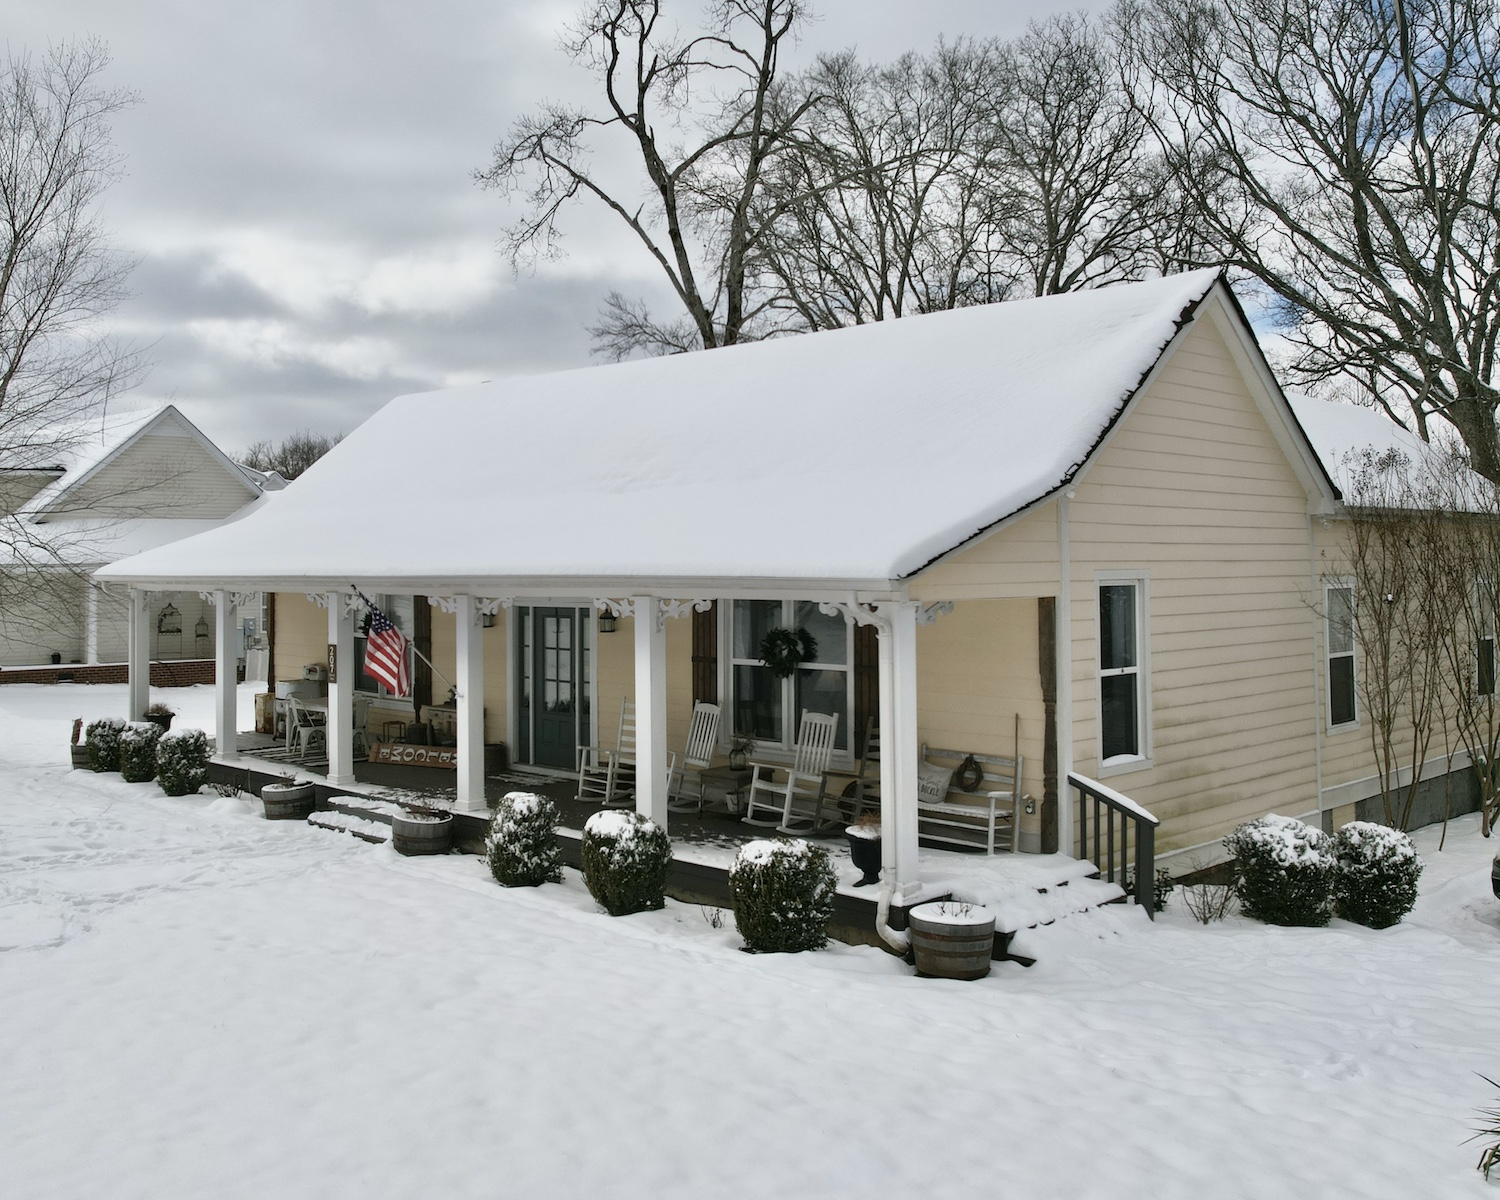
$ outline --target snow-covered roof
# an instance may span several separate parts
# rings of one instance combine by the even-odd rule
[[[1327,471],[1349,503],[1358,504],[1362,492],[1374,485],[1399,503],[1401,489],[1388,489],[1369,476],[1369,469],[1383,467],[1422,489],[1435,483],[1446,491],[1455,483],[1471,497],[1485,494],[1488,484],[1468,470],[1454,470],[1447,454],[1376,410],[1288,392],[1288,401]]]
[[[397,398],[348,436],[269,505],[236,524],[116,563],[101,576],[136,581],[452,583],[694,579],[884,581],[902,578],[1063,485],[1084,462],[1218,275],[1204,271],[1098,290],[992,305],[691,354],[512,379]]]

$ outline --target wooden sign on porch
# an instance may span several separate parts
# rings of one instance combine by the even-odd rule
[[[458,761],[458,751],[456,747],[442,747],[397,743],[376,743],[371,744],[368,761],[372,763],[417,766],[456,770]]]

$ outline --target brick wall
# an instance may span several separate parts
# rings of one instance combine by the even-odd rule
[[[127,663],[104,664],[64,664],[40,667],[0,669],[0,684],[23,683],[51,683],[68,682],[95,684],[127,683],[129,673]],[[215,682],[215,660],[210,659],[151,662],[151,685],[161,687],[174,687]]]

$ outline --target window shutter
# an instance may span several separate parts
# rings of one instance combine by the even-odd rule
[[[854,753],[859,753],[868,723],[872,717],[878,721],[879,709],[879,680],[878,633],[873,625],[857,625],[854,630],[854,680],[854,720],[849,744]]]
[[[705,612],[692,611],[692,680],[693,698],[695,702],[718,703],[718,667],[717,660],[718,638],[718,611],[716,602],[712,602]]]
[[[412,680],[413,696],[419,718],[421,707],[432,705],[432,678],[431,669],[424,658],[430,658],[432,650],[432,607],[426,596],[414,595],[412,641],[416,651]]]

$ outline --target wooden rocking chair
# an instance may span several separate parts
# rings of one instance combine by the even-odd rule
[[[593,801],[608,807],[627,807],[633,805],[636,748],[634,707],[630,700],[622,700],[619,726],[614,748],[581,745],[577,746],[579,779],[576,800]]]
[[[867,721],[859,759],[852,775],[841,771],[829,772],[836,779],[847,778],[851,781],[843,787],[839,807],[848,811],[848,822],[855,823],[865,811],[880,811],[880,731],[878,717],[873,715]]]
[[[818,831],[833,824],[837,817],[837,804],[831,802],[829,819],[825,820],[822,814],[838,717],[803,710],[793,764],[789,767],[752,762],[753,771],[747,794],[748,798],[744,823],[760,826],[773,826],[782,834],[794,835]],[[777,773],[785,776],[781,782],[774,780]]]
[[[720,711],[719,705],[698,701],[694,706],[691,726],[684,752],[671,752],[667,781],[668,811],[683,812],[696,811],[701,813],[703,806],[703,784],[700,772],[711,766],[717,739]],[[691,797],[684,795],[685,784],[696,789]],[[694,778],[690,780],[685,777],[689,772]]]

